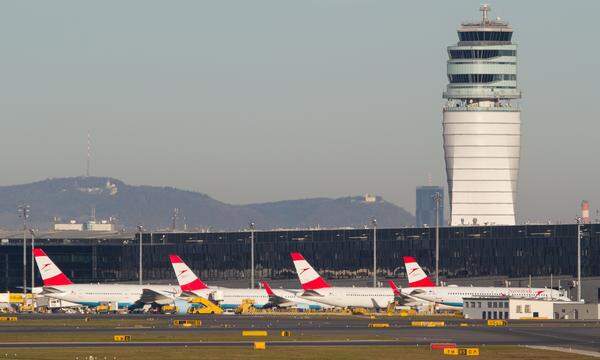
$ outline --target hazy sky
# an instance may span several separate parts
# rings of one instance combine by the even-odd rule
[[[244,203],[322,196],[334,197],[373,192],[414,212],[414,186],[426,184],[429,172],[434,183],[445,183],[441,128],[442,93],[446,83],[446,46],[457,42],[456,29],[461,21],[480,18],[479,1],[371,1],[367,0],[259,1],[3,1],[0,6],[0,93],[2,186],[53,177],[82,175],[85,171],[86,132],[93,133],[92,175],[116,177],[133,184],[167,185],[201,191],[225,202]],[[519,85],[523,92],[522,108],[523,134],[518,208],[521,219],[573,219],[583,198],[590,200],[593,214],[600,205],[600,143],[600,54],[598,20],[600,1],[501,1],[491,2],[492,14],[509,21],[515,29],[514,39],[519,43]]]

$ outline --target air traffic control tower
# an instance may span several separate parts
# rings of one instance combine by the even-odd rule
[[[521,98],[520,91],[517,87],[517,45],[511,42],[513,31],[509,24],[499,19],[493,20],[489,18],[490,6],[481,5],[482,19],[477,22],[463,22],[458,30],[459,43],[448,47],[447,73],[449,82],[443,96],[447,100],[443,112],[443,137],[451,216],[450,225],[514,225],[516,196],[520,153],[520,109],[510,101]]]

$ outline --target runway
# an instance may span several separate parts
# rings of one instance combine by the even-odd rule
[[[481,321],[470,321],[462,319],[444,319],[446,326],[430,328],[412,327],[410,322],[416,319],[383,316],[376,319],[358,316],[308,316],[304,315],[210,316],[185,317],[202,320],[202,326],[182,329],[172,327],[172,316],[109,316],[92,316],[84,323],[85,316],[59,315],[19,316],[18,323],[0,325],[0,337],[7,339],[12,333],[14,340],[0,342],[1,348],[122,347],[156,346],[162,347],[249,346],[255,341],[266,341],[269,346],[360,346],[368,345],[389,346],[412,345],[428,346],[433,342],[452,342],[461,345],[515,345],[562,346],[600,352],[600,323],[580,321],[511,321],[507,327],[488,327]],[[268,330],[268,338],[241,338],[241,330]],[[134,341],[122,343],[107,341],[114,334],[131,334]],[[386,322],[391,327],[378,329],[367,327],[372,322]],[[31,334],[26,339],[37,338],[41,341],[20,341],[19,334]],[[292,331],[293,338],[279,337],[280,330]],[[44,336],[58,337],[52,341],[44,341]],[[219,341],[225,337],[232,341]],[[168,337],[173,341],[164,341]]]

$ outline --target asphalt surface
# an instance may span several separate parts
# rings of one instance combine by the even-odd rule
[[[82,319],[87,316],[75,315],[19,315],[19,322],[8,325],[0,323],[0,348],[65,347],[125,347],[148,346],[176,347],[187,346],[249,346],[255,341],[264,341],[259,338],[250,338],[246,341],[202,341],[201,337],[202,333],[214,333],[239,336],[242,330],[289,330],[295,335],[316,337],[323,340],[313,341],[296,340],[270,341],[266,339],[268,346],[345,346],[368,345],[396,346],[401,345],[428,345],[433,342],[452,342],[461,345],[531,345],[572,347],[585,350],[600,351],[600,321],[554,321],[550,320],[534,321],[510,321],[507,327],[487,327],[483,321],[470,321],[462,319],[443,319],[446,323],[445,327],[424,328],[411,326],[410,322],[414,320],[422,321],[427,319],[418,318],[382,317],[375,319],[358,316],[315,316],[297,315],[289,316],[275,315],[238,316],[234,315],[186,317],[179,317],[156,315],[124,315],[92,316],[90,321],[76,326],[70,325],[68,320]],[[75,341],[61,342],[2,342],[2,334],[15,333],[32,334],[31,338],[35,338],[36,333],[71,332],[108,333],[114,334],[117,330],[133,335],[141,333],[190,332],[198,335],[198,341],[137,341],[123,343],[111,342],[79,342]],[[173,328],[170,321],[174,318],[190,318],[202,320],[202,326],[195,328]],[[381,329],[369,328],[368,324],[373,322],[387,322],[391,327]],[[50,319],[48,326],[28,323],[27,319]],[[94,323],[102,319],[112,319],[110,326],[97,327]],[[139,320],[136,326],[125,327],[126,320]],[[353,339],[341,340],[346,335]],[[376,339],[382,336],[389,340]],[[143,321],[149,318],[147,326]],[[328,337],[335,339],[327,342]],[[459,326],[465,323],[469,326]]]

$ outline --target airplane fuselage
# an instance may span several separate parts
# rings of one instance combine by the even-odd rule
[[[421,287],[405,288],[401,289],[402,293],[409,296],[426,301],[450,307],[454,307],[458,309],[463,307],[463,298],[478,297],[498,297],[521,298],[568,301],[570,300],[562,291],[545,288],[504,287],[474,287],[452,286],[446,286],[442,287]]]
[[[70,285],[62,285],[47,287],[48,291],[43,294],[46,296],[79,304],[92,307],[108,303],[117,304],[118,308],[125,307],[130,307],[140,300],[144,289],[148,289],[168,295],[174,296],[181,293],[179,286],[167,285],[145,285],[123,284],[72,284]]]
[[[299,295],[299,297],[341,308],[352,307],[375,308],[384,308],[394,301],[394,294],[391,288],[352,287],[351,287],[331,287],[315,290],[306,291]]]

